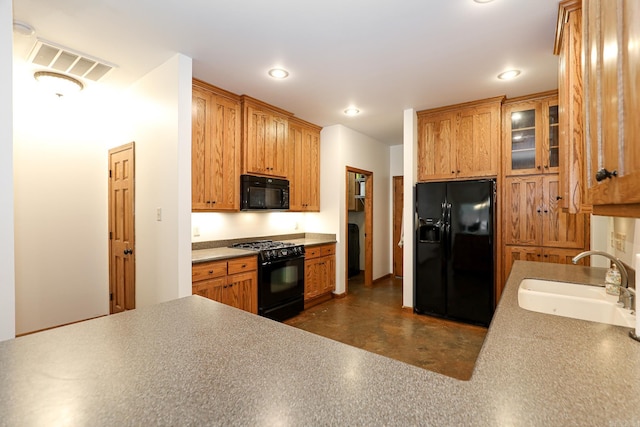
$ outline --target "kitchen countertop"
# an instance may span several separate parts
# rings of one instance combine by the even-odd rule
[[[196,263],[221,260],[245,256],[256,255],[255,251],[225,247],[216,247],[204,249],[196,249],[192,250],[192,263]],[[293,238],[292,239],[288,238],[278,239],[281,241],[304,245],[305,247],[309,247],[323,244],[336,243],[335,236],[333,235],[321,235],[316,234],[305,237]]]
[[[523,277],[598,283],[605,269],[516,261],[470,380],[461,381],[361,350],[196,296],[191,296],[157,305],[54,329],[0,343],[0,425],[275,425],[545,425],[637,425],[640,421],[640,343],[627,337],[630,329],[530,312],[517,307],[517,286]]]

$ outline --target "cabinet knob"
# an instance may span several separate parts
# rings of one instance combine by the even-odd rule
[[[455,171],[452,170],[451,173],[454,174],[455,174]]]
[[[209,270],[208,274],[213,274],[213,270]]]
[[[537,209],[537,213],[541,213],[541,209]]]
[[[547,169],[550,167],[548,165],[544,165],[544,168]]]
[[[556,196],[556,200],[561,200],[564,198],[561,196]]]
[[[612,177],[616,177],[618,174],[616,170],[615,170],[611,172],[604,168],[598,171],[595,176],[596,181],[600,182],[606,179],[611,179]]]
[[[539,165],[535,167],[539,170],[541,169],[541,166]]]
[[[548,209],[547,211],[545,208],[544,213],[548,213]]]

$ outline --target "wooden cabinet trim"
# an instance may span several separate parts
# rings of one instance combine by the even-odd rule
[[[560,54],[561,47],[563,39],[565,25],[568,21],[570,13],[574,11],[582,9],[582,0],[564,0],[559,3],[558,17],[557,21],[554,45],[553,52],[556,56]]]
[[[495,103],[502,104],[506,100],[506,96],[502,95],[503,96],[499,96],[472,101],[440,107],[429,109],[417,111],[416,113],[418,117],[425,115],[435,114],[459,110],[469,108],[475,107],[482,106]]]
[[[258,108],[262,110],[264,109],[288,119],[294,116],[294,114],[288,111],[272,105],[260,100],[251,97],[247,95],[242,95],[239,97],[243,105],[251,105]]]
[[[231,92],[208,83],[203,81],[196,78],[192,78],[192,86],[202,89],[206,91],[213,92],[217,95],[225,97],[230,99],[234,101],[240,101],[240,96]]]

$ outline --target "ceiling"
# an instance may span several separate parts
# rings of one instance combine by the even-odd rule
[[[342,124],[389,145],[402,144],[403,110],[412,108],[419,110],[501,95],[513,97],[557,88],[558,59],[552,53],[559,0],[498,0],[483,4],[467,0],[135,0],[14,0],[14,19],[34,26],[37,37],[117,65],[99,84],[126,87],[179,52],[193,58],[193,76],[237,94],[246,94],[294,113],[298,117],[322,126]],[[28,53],[26,36],[14,35],[15,56],[22,61]],[[279,65],[290,71],[290,78],[275,80],[267,76],[267,70]],[[498,81],[497,74],[509,68],[521,69],[521,75],[513,81]],[[346,117],[342,112],[352,104],[362,111],[357,117]]]

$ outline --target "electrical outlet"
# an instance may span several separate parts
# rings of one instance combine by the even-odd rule
[[[162,208],[157,208],[156,211],[156,220],[158,221],[162,221]]]
[[[193,226],[193,237],[199,237],[200,235],[199,227],[195,226],[194,228]]]
[[[614,233],[612,230],[610,233],[610,247],[613,248],[615,247],[615,242]]]
[[[623,253],[625,253],[626,241],[626,234],[624,233],[616,233],[616,249],[622,252]]]

